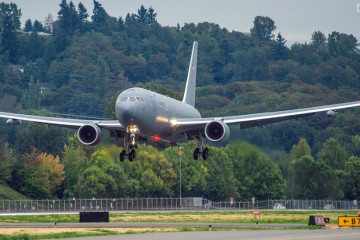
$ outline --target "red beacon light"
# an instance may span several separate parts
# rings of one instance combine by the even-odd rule
[[[157,135],[155,135],[153,139],[156,141],[159,141],[160,139],[161,138]]]

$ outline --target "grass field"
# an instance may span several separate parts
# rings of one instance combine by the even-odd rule
[[[210,222],[215,223],[254,223],[257,221],[253,216],[251,211],[226,211],[222,212],[216,211],[207,211],[203,212],[134,212],[114,213],[110,213],[110,222],[197,222],[206,223]],[[358,211],[261,211],[260,220],[261,223],[308,223],[309,215],[320,215],[330,218],[330,223],[337,224],[338,216],[346,216],[356,215]],[[63,222],[70,223],[79,221],[79,214],[52,214],[50,215],[4,215],[0,215],[0,222],[12,223],[44,223]]]
[[[259,220],[254,219],[251,211],[226,211],[222,212],[214,211],[208,211],[204,212],[136,212],[110,213],[110,222],[163,222],[182,223],[186,222],[201,223],[254,223]],[[68,229],[64,228],[24,229],[26,228],[0,229],[0,239],[44,239],[87,236],[91,236],[140,233],[155,232],[198,231],[208,231],[208,228],[202,228],[181,227],[177,228],[139,228],[131,229],[127,228],[115,229],[86,229],[72,228]],[[325,217],[330,217],[330,224],[337,224],[338,216],[351,216],[356,215],[357,211],[261,211],[260,223],[296,223],[307,224],[310,215],[321,215]],[[51,223],[56,222],[60,223],[79,222],[79,214],[60,214],[58,215],[28,215],[0,216],[0,223]],[[226,230],[232,230],[257,229],[254,227],[246,228],[226,228]],[[225,230],[219,228],[213,230]]]

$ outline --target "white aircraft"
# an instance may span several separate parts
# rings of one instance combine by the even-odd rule
[[[203,141],[204,137],[214,142],[226,141],[229,137],[230,133],[229,125],[240,125],[241,129],[264,125],[277,122],[309,116],[319,112],[323,112],[332,117],[337,115],[337,110],[360,106],[360,101],[283,111],[233,116],[212,117],[202,118],[199,112],[195,107],[195,97],[198,43],[194,41],[183,100],[179,101],[163,95],[147,90],[140,88],[131,88],[124,91],[117,98],[115,109],[117,120],[87,120],[47,117],[0,112],[0,117],[8,119],[6,124],[17,126],[22,121],[29,121],[71,128],[78,129],[78,137],[81,143],[91,146],[100,143],[102,130],[106,129],[110,131],[110,136],[124,139],[124,145],[125,149],[120,153],[120,160],[124,161],[125,157],[128,157],[129,161],[133,161],[136,155],[135,150],[137,146],[137,141],[143,141],[149,139],[168,142],[172,145],[191,140],[196,140],[199,146],[194,151],[193,157],[196,161],[201,155],[205,161],[209,155],[209,148],[203,148]]]

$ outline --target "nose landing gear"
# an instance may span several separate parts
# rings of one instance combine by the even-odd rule
[[[136,139],[136,135],[138,132],[138,127],[135,125],[129,125],[131,126],[127,127],[127,132],[129,134],[124,137],[124,145],[125,149],[121,152],[119,157],[121,162],[123,162],[124,161],[127,156],[130,162],[131,162],[135,159],[136,155],[135,147],[136,148],[137,148]]]

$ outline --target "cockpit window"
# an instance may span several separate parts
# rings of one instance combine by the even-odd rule
[[[131,97],[121,97],[120,100],[121,102],[125,102],[129,101],[133,102],[134,101],[140,102],[144,102],[143,98],[141,97],[135,96],[137,97],[133,96],[129,96]]]

